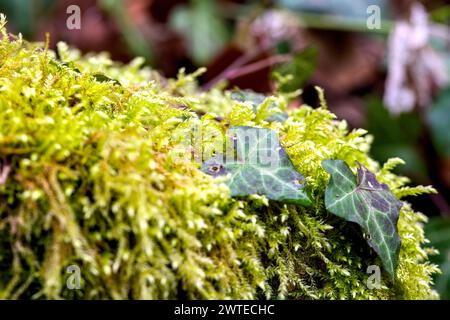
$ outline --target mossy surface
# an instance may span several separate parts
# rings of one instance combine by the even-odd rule
[[[392,174],[390,170],[401,161],[393,160],[381,167],[368,156],[371,138],[364,130],[348,131],[345,121],[339,121],[327,110],[324,102],[317,108],[305,106],[289,111],[289,118],[284,123],[264,121],[273,110],[262,106],[255,112],[250,104],[232,100],[229,93],[218,87],[204,93],[198,89],[194,75],[180,74],[178,78],[166,80],[155,72],[142,67],[139,58],[127,65],[114,64],[105,54],[83,56],[59,43],[58,54],[38,45],[8,36],[2,19],[3,38],[0,45],[0,162],[11,169],[6,181],[0,187],[0,298],[169,299],[277,298],[300,299],[425,299],[438,297],[431,287],[431,277],[438,269],[427,261],[431,251],[423,248],[425,241],[422,225],[427,217],[412,210],[408,203],[403,206],[398,226],[402,244],[396,278],[392,281],[387,273],[382,273],[382,289],[368,289],[366,268],[371,265],[382,265],[375,253],[369,248],[359,228],[326,212],[324,205],[324,192],[329,176],[320,165],[324,159],[342,159],[355,168],[355,159],[377,174],[377,178],[388,185],[397,197],[430,192],[430,187],[407,188],[408,179]],[[232,199],[223,181],[203,174],[199,169],[198,155],[207,152],[216,138],[234,124],[275,129],[298,171],[305,176],[315,202],[311,208],[273,202],[259,196],[252,196],[247,199]],[[78,265],[81,271],[81,290],[67,289],[67,266]],[[201,139],[187,146],[184,139],[200,127],[202,132]],[[269,98],[285,110],[290,97],[280,95]],[[120,82],[99,80],[97,72]],[[208,113],[200,116],[200,110]]]

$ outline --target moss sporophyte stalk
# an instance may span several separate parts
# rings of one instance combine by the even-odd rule
[[[292,95],[276,94],[257,101],[244,92],[238,96],[217,86],[206,92],[200,90],[195,79],[202,71],[192,74],[179,73],[176,79],[166,79],[144,65],[139,58],[125,65],[111,61],[106,54],[84,55],[60,42],[56,52],[8,33],[2,16],[0,51],[0,298],[169,299],[256,299],[260,298],[301,299],[419,299],[438,298],[432,287],[431,277],[439,270],[427,260],[434,251],[423,246],[426,242],[422,226],[428,219],[403,200],[398,212],[397,232],[400,245],[397,251],[369,245],[371,241],[387,241],[386,233],[370,232],[373,222],[369,219],[367,229],[327,209],[325,193],[334,169],[323,165],[324,160],[340,160],[348,166],[348,179],[356,179],[357,162],[376,177],[375,181],[389,189],[395,202],[407,196],[435,192],[431,187],[409,187],[407,178],[394,175],[391,170],[403,161],[394,158],[381,166],[368,156],[372,137],[364,129],[349,130],[345,121],[341,121],[328,111],[322,94],[321,107],[302,106],[288,112],[287,105]],[[219,163],[229,174],[212,175],[201,168],[216,154],[216,141],[226,141],[235,128],[252,128],[276,136],[281,167],[275,170],[252,165],[243,168],[241,163]],[[355,209],[377,215],[376,225],[384,230],[390,225],[381,217],[385,213],[383,201],[376,198]],[[249,169],[267,185],[250,194],[244,179],[231,184],[228,175],[247,174]],[[377,286],[366,285],[374,265],[382,272]],[[359,184],[355,200],[366,201],[367,186]],[[200,139],[185,140],[199,127],[202,133]],[[67,269],[79,271],[76,285],[66,285],[76,276]],[[385,269],[393,256],[395,269]]]

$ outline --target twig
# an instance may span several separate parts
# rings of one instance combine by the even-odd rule
[[[217,83],[221,80],[226,78],[226,74],[233,70],[237,69],[249,63],[254,59],[263,54],[268,52],[273,49],[273,46],[268,46],[266,47],[259,47],[251,51],[246,52],[246,53],[238,58],[234,61],[224,70],[208,82],[202,86],[203,90],[206,91],[210,89]]]
[[[281,63],[288,62],[292,60],[292,55],[276,55],[256,62],[237,69],[231,70],[226,73],[225,76],[226,79],[230,80],[238,78],[242,76],[250,74],[271,66]]]
[[[222,72],[217,76],[208,82],[203,86],[203,90],[208,90],[212,88],[218,82],[223,79],[227,80],[231,80],[260,70],[265,68],[276,64],[290,61],[293,58],[289,55],[280,55],[272,56],[268,58],[246,65],[257,56],[262,53],[261,51],[247,54],[242,56],[236,60]]]
[[[229,71],[240,67],[248,63],[252,60],[262,52],[261,50],[255,50],[253,51],[245,54],[241,56],[234,61],[224,70],[212,79],[205,84],[203,86],[203,90],[206,91],[210,89],[217,83],[221,80],[225,78],[225,76]]]

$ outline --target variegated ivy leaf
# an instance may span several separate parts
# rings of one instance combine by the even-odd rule
[[[402,202],[397,199],[389,189],[387,185],[379,183],[374,174],[358,163],[357,178],[354,175],[346,163],[341,160],[327,160],[322,163],[323,167],[330,175],[330,179],[325,192],[325,204],[327,210],[336,215],[349,221],[359,224],[364,230],[367,235],[367,240],[369,244],[377,253],[380,257],[386,270],[393,276],[395,275],[401,242],[398,233],[397,223],[399,218],[399,212],[402,206]]]
[[[261,106],[267,97],[265,95],[248,90],[236,90],[231,93],[231,99],[236,101],[243,102],[250,102],[255,113],[260,106]],[[266,121],[271,122],[285,122],[289,115],[285,112],[277,111],[265,119]],[[268,110],[270,110],[279,107],[273,102],[269,105]]]
[[[227,182],[231,192],[231,196],[246,196],[254,194],[265,195],[268,199],[308,206],[312,204],[310,197],[305,188],[305,179],[294,167],[285,150],[281,145],[276,131],[268,129],[240,126],[230,128],[227,133],[232,147],[230,152],[217,155],[202,164],[202,171],[213,176],[220,176],[229,175]]]

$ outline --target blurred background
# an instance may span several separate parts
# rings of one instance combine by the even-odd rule
[[[208,71],[200,77],[200,84],[205,90],[225,80],[229,88],[238,87],[269,94],[275,90],[291,92],[301,88],[304,92],[291,106],[296,107],[303,103],[318,106],[315,85],[324,87],[330,110],[349,123],[351,127],[366,128],[374,138],[372,156],[382,163],[391,157],[402,157],[407,163],[396,172],[411,177],[412,184],[433,185],[440,194],[408,199],[416,210],[426,213],[431,219],[425,230],[432,245],[441,252],[432,259],[442,267],[442,274],[436,277],[436,288],[443,298],[450,299],[450,1],[438,0],[421,1],[409,0],[276,0],[268,1],[234,0],[67,0],[0,0],[0,12],[5,13],[9,22],[8,27],[11,33],[21,33],[29,40],[44,41],[46,32],[50,33],[51,46],[62,40],[86,52],[108,51],[113,59],[126,62],[137,56],[145,57],[147,65],[159,70],[165,77],[175,77],[180,67],[192,72],[204,65]],[[74,11],[67,11],[72,4],[80,8],[80,29],[69,29],[67,23]]]

